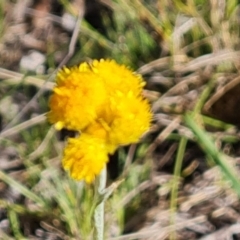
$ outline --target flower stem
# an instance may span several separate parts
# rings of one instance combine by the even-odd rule
[[[98,240],[103,240],[104,238],[104,200],[97,205],[97,206],[95,210],[94,215],[95,233],[95,239]],[[99,196],[101,197],[105,189],[106,185],[107,174],[106,167],[105,167],[100,174],[99,179],[97,191]]]

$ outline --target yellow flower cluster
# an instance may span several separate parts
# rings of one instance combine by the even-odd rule
[[[64,68],[58,72],[56,79],[56,84],[49,102],[50,110],[48,117],[49,121],[59,130],[63,128],[80,132],[80,136],[76,138],[70,138],[64,151],[63,164],[64,169],[69,171],[72,178],[79,180],[83,179],[90,184],[104,167],[108,160],[108,154],[112,154],[120,145],[125,145],[137,142],[142,135],[149,129],[152,116],[149,104],[142,96],[142,89],[145,84],[140,75],[135,74],[123,65],[119,65],[113,60],[95,60],[90,64],[84,63],[77,67],[69,68]]]

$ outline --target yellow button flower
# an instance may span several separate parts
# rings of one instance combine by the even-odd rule
[[[117,64],[114,60],[103,60],[103,59],[99,61],[95,60],[92,63],[92,70],[100,76],[101,76],[104,81],[105,81],[106,89],[107,89],[109,93],[114,93],[118,92],[119,93],[126,94],[130,92],[136,95],[138,95],[142,93],[142,89],[145,84],[145,83],[140,75],[133,72],[128,68],[126,66]]]
[[[111,131],[109,131],[108,142],[113,144],[120,145],[126,145],[138,142],[141,136],[149,129],[152,116],[150,109],[149,103],[141,97],[135,97],[131,95],[126,95],[128,96],[123,96],[115,99],[117,99],[118,104],[116,104],[115,109],[116,114],[115,114],[110,123],[110,127]]]
[[[64,169],[69,171],[72,178],[79,180],[84,180],[88,183],[90,183],[94,180],[96,175],[99,175],[101,171],[104,167],[108,160],[108,154],[105,143],[102,139],[97,138],[91,135],[83,133],[80,137],[76,138],[69,138],[66,147],[65,146],[63,161],[62,161]]]
[[[56,86],[53,90],[53,94],[50,99],[49,104],[50,108],[50,112],[48,114],[48,118],[50,122],[55,124],[56,128],[59,130],[65,128],[72,130],[80,131],[97,118],[98,113],[103,106],[106,100],[107,95],[106,94],[105,86],[102,80],[99,76],[92,72],[85,72],[81,67],[77,68],[75,67],[70,69],[66,68],[58,73],[56,82],[58,82]]]
[[[49,102],[50,110],[48,117],[49,121],[55,125],[57,129],[65,128],[72,130],[79,131],[81,135],[77,138],[70,138],[64,152],[63,163],[64,169],[69,171],[72,178],[79,180],[84,180],[89,183],[99,174],[106,164],[108,160],[108,154],[112,154],[120,145],[125,145],[138,142],[142,135],[149,129],[152,116],[149,103],[142,97],[142,89],[145,84],[140,75],[134,73],[125,66],[117,64],[114,60],[94,60],[91,64],[83,63],[79,67],[67,68],[63,68],[57,75],[55,88]]]
[[[108,106],[99,114],[98,120],[88,125],[88,126],[84,131],[89,134],[94,135],[100,137],[104,139],[108,145],[109,153],[113,153],[118,146],[122,145],[126,145],[138,142],[142,135],[149,129],[152,116],[150,109],[149,103],[144,99],[140,96],[136,97],[132,95],[128,95],[124,96],[115,96],[113,99],[109,98]]]

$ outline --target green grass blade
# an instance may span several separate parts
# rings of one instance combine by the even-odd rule
[[[175,215],[177,203],[177,199],[178,191],[179,181],[181,174],[182,165],[185,152],[187,143],[187,138],[183,137],[181,137],[180,142],[178,148],[175,165],[174,168],[174,173],[171,190],[170,206],[171,212],[170,224],[173,225],[175,224]],[[173,228],[173,231],[171,232],[170,239],[176,239],[176,233]]]
[[[10,186],[15,189],[26,197],[30,199],[38,204],[43,207],[44,206],[46,205],[44,201],[30,190],[12,178],[8,175],[6,174],[2,171],[0,171],[0,179],[2,180]]]
[[[20,239],[24,240],[25,239],[22,234],[20,228],[20,223],[16,212],[10,209],[9,208],[8,214],[8,218],[9,216],[10,223],[12,227],[13,234],[15,238],[16,239]]]
[[[199,127],[194,120],[194,118],[189,114],[184,115],[184,120],[189,128],[191,129],[197,139],[197,141],[200,145],[206,154],[209,155],[220,168],[227,178],[231,183],[233,188],[240,197],[240,180],[238,176],[237,171],[231,165],[227,159],[227,156],[225,155],[217,149],[215,145],[210,136]]]

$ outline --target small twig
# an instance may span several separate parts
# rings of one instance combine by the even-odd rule
[[[177,116],[179,117],[177,117],[173,120],[172,121],[158,136],[154,141],[148,148],[147,153],[148,154],[152,153],[160,143],[164,141],[175,129],[177,129],[181,121],[181,117]]]
[[[116,209],[123,208],[137,195],[141,192],[145,190],[154,184],[155,186],[155,183],[149,180],[143,182],[134,189],[127,194],[121,201],[121,202],[117,204]]]
[[[45,82],[45,86],[43,90],[52,90],[55,83],[47,81],[49,82],[47,82],[43,79],[37,77],[29,76],[24,76],[24,74],[23,74],[9,70],[2,68],[0,68],[0,80],[6,83],[15,85],[16,84],[26,84],[33,85],[41,89]]]
[[[73,32],[70,42],[68,52],[64,59],[63,59],[61,63],[60,63],[58,68],[60,68],[64,66],[69,60],[73,54],[75,50],[77,40],[80,29],[80,26],[84,15],[84,11],[81,9],[80,8],[78,15],[78,16]]]
[[[215,102],[217,102],[224,94],[238,85],[239,85],[240,81],[240,77],[239,76],[235,78],[225,85],[220,89],[218,89],[216,93],[212,96],[211,97],[205,104],[204,109],[206,112],[209,111],[209,110]]]
[[[164,165],[168,162],[176,150],[177,148],[177,143],[173,143],[175,144],[172,144],[164,155],[165,156],[162,156],[158,164],[158,168],[161,169],[162,169]]]
[[[173,69],[176,71],[182,73],[192,71],[196,71],[204,67],[212,65],[212,66],[217,65],[222,62],[224,61],[228,61],[233,62],[238,61],[240,52],[238,51],[232,51],[228,49],[224,49],[215,53],[206,54],[204,55],[194,59],[188,63],[184,65],[179,65]]]
[[[148,237],[158,236],[164,234],[169,235],[173,228],[177,230],[181,230],[181,229],[185,228],[206,222],[207,221],[207,217],[203,215],[202,215],[195,218],[180,222],[177,223],[173,225],[170,225],[166,227],[162,227],[157,226],[157,229],[152,229],[144,231],[134,233],[108,239],[109,240],[127,240],[140,239],[145,238],[143,239],[148,239]],[[159,238],[154,238],[157,239],[159,240]],[[164,239],[166,238],[161,238]]]
[[[45,113],[40,115],[39,115],[24,122],[20,124],[16,125],[16,126],[1,132],[0,134],[0,138],[7,137],[14,135],[25,129],[26,129],[40,123],[44,122],[46,119]]]

